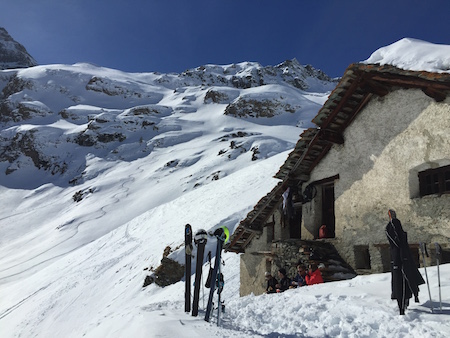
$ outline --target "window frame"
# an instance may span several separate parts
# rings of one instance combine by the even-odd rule
[[[421,197],[432,195],[436,195],[440,196],[443,194],[450,194],[450,165],[444,166],[425,170],[418,173],[419,181],[419,192]]]

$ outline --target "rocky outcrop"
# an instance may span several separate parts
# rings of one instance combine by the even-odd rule
[[[185,85],[200,84],[211,86],[223,86],[232,87],[240,89],[247,89],[281,82],[288,83],[294,87],[301,90],[307,90],[319,83],[323,85],[331,84],[330,91],[337,83],[339,79],[332,79],[321,71],[316,69],[310,65],[302,66],[295,58],[284,62],[275,66],[262,66],[258,63],[252,62],[246,62],[224,66],[210,65],[201,66],[194,69],[188,70],[180,74],[179,80],[181,80],[180,85]],[[165,76],[160,79],[161,83],[170,82],[168,78]]]
[[[260,117],[268,118],[276,116],[286,112],[293,113],[301,107],[293,107],[288,103],[284,103],[274,99],[271,100],[267,99],[240,98],[235,102],[228,105],[225,110],[225,115],[231,115],[237,117],[249,117],[262,118]]]
[[[179,281],[183,278],[184,274],[184,266],[173,260],[167,257],[163,257],[161,261],[161,265],[155,269],[155,272],[151,275],[147,275],[144,281],[143,288],[153,283],[157,284],[159,286],[164,287],[175,283]]]
[[[4,28],[0,27],[0,69],[4,69],[25,68],[30,67],[38,65],[35,59],[28,53],[24,46],[19,43],[12,38]]]

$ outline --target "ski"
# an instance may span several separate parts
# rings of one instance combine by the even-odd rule
[[[221,325],[220,324],[220,315],[221,311],[224,311],[224,308],[223,301],[221,301],[221,294],[223,289],[224,283],[223,272],[222,274],[221,268],[221,264],[219,263],[218,271],[217,276],[217,280],[216,285],[218,289],[217,294],[218,292],[218,299],[217,318],[217,326]]]
[[[440,273],[439,266],[441,262],[441,245],[440,247],[439,243],[435,243],[436,253],[436,264],[437,268],[438,284],[439,296],[440,310],[442,313],[442,307],[441,292]]]
[[[185,229],[185,312],[191,312],[191,295],[190,297],[191,289],[191,271],[192,249],[192,229],[190,224],[186,224]]]
[[[211,281],[212,273],[213,269],[211,263],[211,251],[209,251],[207,256],[209,263],[209,270],[207,278],[205,285],[205,287],[209,289],[211,286]]]
[[[214,235],[217,239],[216,255],[215,262],[211,277],[211,286],[207,306],[204,320],[209,322],[212,308],[213,304],[213,298],[215,289],[218,284],[217,281],[218,273],[220,269],[221,259],[221,253],[225,239],[225,232],[223,228],[218,228],[214,233]],[[220,302],[219,305],[220,308]]]
[[[426,263],[425,254],[427,258],[428,257],[429,257],[426,247],[426,244],[422,242],[420,243],[419,244],[423,260],[423,264],[426,278],[426,282],[428,289],[429,296],[431,309],[432,314],[434,312],[433,308],[433,304],[431,296],[431,293],[429,283],[428,275],[427,274]]]
[[[192,310],[192,316],[197,316],[198,314],[199,297],[201,282],[201,280],[203,265],[204,252],[207,240],[207,234],[205,230],[201,229],[195,233],[194,242],[197,247],[196,273],[195,274],[194,290]]]

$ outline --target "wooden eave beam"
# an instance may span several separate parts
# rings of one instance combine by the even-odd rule
[[[338,132],[333,131],[328,129],[322,129],[318,132],[320,133],[320,139],[322,140],[336,144],[342,144],[344,143],[344,139],[342,134]]]
[[[309,181],[310,177],[310,175],[302,172],[301,173],[297,175],[293,174],[291,178],[290,176],[291,179],[302,182],[306,182]]]
[[[372,93],[382,97],[388,94],[389,90],[386,86],[381,83],[368,79],[363,79],[362,84],[361,82],[361,87],[364,91]]]
[[[441,82],[437,80],[425,79],[418,77],[396,76],[392,74],[386,74],[378,75],[372,74],[369,75],[371,79],[379,83],[387,83],[391,85],[396,86],[407,88],[416,88],[420,89],[428,96],[434,99],[438,102],[442,102],[447,96],[450,91],[450,82]]]
[[[422,91],[428,96],[432,98],[437,102],[441,102],[445,100],[448,94],[443,91],[435,89],[432,87],[425,87],[427,88],[422,88]]]
[[[316,181],[313,182],[315,186],[316,185],[322,185],[333,182],[336,180],[338,180],[340,178],[339,174],[335,174],[337,175]]]
[[[386,83],[392,86],[399,86],[409,88],[416,88],[427,87],[431,86],[443,90],[450,90],[450,81],[441,81],[437,78],[425,78],[417,76],[412,76],[396,74],[380,73],[367,73],[367,77],[371,79],[380,83]]]

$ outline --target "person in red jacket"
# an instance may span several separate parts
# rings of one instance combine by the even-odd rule
[[[309,273],[305,276],[306,284],[308,285],[319,284],[324,282],[322,277],[321,273],[316,264],[310,264],[309,267]]]

